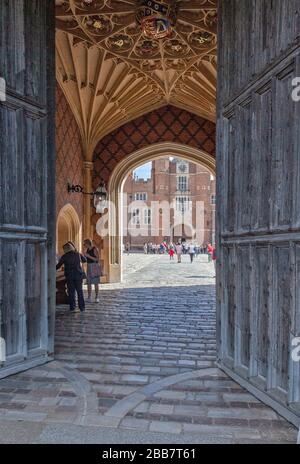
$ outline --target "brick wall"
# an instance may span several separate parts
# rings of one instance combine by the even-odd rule
[[[76,121],[65,97],[58,84],[56,90],[56,210],[58,215],[62,207],[70,202],[75,209],[81,222],[83,218],[83,200],[82,195],[76,194],[68,194],[67,189],[67,183],[78,184],[83,185],[83,155],[81,143],[81,138],[78,126]]]
[[[191,163],[188,164],[188,169],[184,175],[187,177],[187,192],[180,192],[178,189],[178,176],[183,174],[178,173],[176,160],[170,162],[169,158],[152,161],[151,180],[136,179],[132,172],[128,177],[124,185],[123,191],[127,196],[123,203],[128,206],[124,211],[123,221],[124,231],[124,243],[130,242],[131,248],[142,249],[145,242],[150,242],[158,244],[162,242],[166,237],[160,227],[157,231],[156,235],[151,235],[151,226],[145,225],[144,220],[144,209],[152,209],[154,202],[166,202],[171,205],[176,205],[176,197],[188,197],[191,208],[191,223],[198,232],[197,240],[199,245],[206,244],[213,241],[214,233],[214,216],[215,206],[212,202],[212,195],[215,196],[215,178],[212,179],[211,174],[205,167]],[[192,231],[188,226],[182,235],[182,225],[177,225],[174,229],[174,233],[173,237],[175,240],[184,237],[188,240],[195,239],[191,234]],[[130,204],[134,201],[134,208],[139,210],[140,227],[132,226],[132,205],[130,213]],[[142,201],[136,201],[135,193],[142,193],[146,194],[146,200]],[[174,212],[172,208],[167,222],[174,227]],[[200,201],[203,206],[203,213],[196,215],[197,211],[196,206]],[[139,231],[139,235],[131,234],[132,227],[135,232]],[[199,237],[199,225],[203,234],[202,238]],[[162,226],[162,220],[160,220],[160,226]],[[156,223],[153,221],[152,226]]]

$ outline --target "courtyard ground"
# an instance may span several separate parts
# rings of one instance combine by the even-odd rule
[[[55,362],[0,380],[0,443],[125,443],[167,444],[230,443],[296,443],[296,429],[226,376],[216,365],[214,268],[203,255],[190,264],[188,255],[183,257],[183,263],[170,262],[168,256],[131,255],[124,257],[124,279],[122,284],[102,285],[100,304],[88,304],[86,314],[70,314],[67,307],[62,306],[57,309]]]

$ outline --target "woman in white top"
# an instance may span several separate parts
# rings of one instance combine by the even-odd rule
[[[176,250],[178,263],[181,263],[182,249],[182,245],[179,243],[177,243],[176,246]]]
[[[194,244],[190,244],[189,247],[189,251],[188,251],[190,255],[191,263],[193,263],[195,255],[195,246]]]

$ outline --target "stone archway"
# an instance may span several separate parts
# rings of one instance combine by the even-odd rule
[[[108,235],[104,240],[104,256],[103,256],[105,271],[107,273],[109,282],[112,283],[120,282],[122,278],[121,272],[122,268],[122,247],[121,243],[122,235],[121,230],[122,226],[121,215],[121,196],[123,184],[129,172],[135,169],[140,165],[161,157],[172,156],[176,156],[204,166],[213,174],[215,174],[215,158],[201,150],[180,144],[168,142],[164,142],[149,146],[136,151],[125,158],[118,164],[112,173],[109,183],[108,188],[110,204],[115,206],[109,208],[108,217]]]
[[[68,241],[71,241],[75,244],[77,249],[81,249],[82,235],[82,225],[80,221],[77,213],[71,204],[66,204],[60,211],[58,215],[57,221],[56,232],[57,239],[56,243],[56,251],[58,255],[62,254],[62,245]]]

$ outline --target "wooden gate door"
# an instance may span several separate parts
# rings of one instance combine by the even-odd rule
[[[294,79],[300,76],[300,0],[219,0],[219,28],[218,145],[217,163],[218,177],[218,222],[219,258],[217,290],[218,308],[218,336],[220,366],[247,388],[299,426],[300,412],[300,363],[293,359],[295,338],[300,336],[300,105],[293,97]]]
[[[53,352],[55,277],[54,273],[55,208],[54,100],[55,77],[54,60],[54,2],[47,0],[2,0],[0,10],[0,72],[1,82],[6,84],[6,95],[1,94],[0,109],[0,310],[0,335],[1,339],[0,378],[4,376],[47,361]]]

